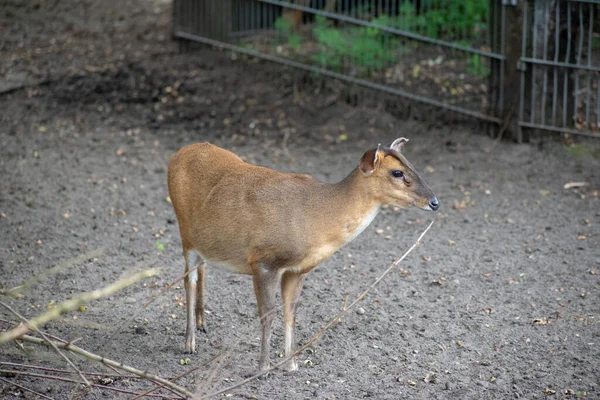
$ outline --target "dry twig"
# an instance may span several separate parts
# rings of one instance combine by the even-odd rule
[[[47,336],[36,327],[38,326],[32,326],[32,329],[38,333],[42,337],[67,363],[80,377],[85,385],[89,387],[90,383],[85,377],[82,373],[73,363],[53,342],[49,340]],[[28,320],[7,304],[1,301],[0,300],[0,304],[7,309],[24,323],[29,324]]]
[[[56,342],[54,343],[57,347],[65,349],[91,360],[99,362],[105,365],[112,366],[134,374],[140,377],[158,382],[169,388],[173,389],[177,392],[189,397],[193,397],[193,394],[186,389],[167,380],[156,375],[151,374],[109,359],[103,357],[90,352],[72,344],[73,343],[60,343]],[[41,345],[46,342],[42,339],[41,339],[27,335],[23,335],[18,339],[28,342]]]
[[[72,374],[75,372],[67,370],[52,368],[35,365],[23,364],[8,362],[0,362],[0,365],[4,365],[18,368],[38,370],[49,372],[61,373],[66,374]],[[135,375],[110,374],[91,372],[81,371],[83,375],[94,376],[108,378],[115,378],[128,379],[133,378],[137,379],[138,377]],[[48,336],[48,334],[45,335]]]
[[[10,375],[20,375],[52,380],[75,383],[81,383],[77,381],[72,379],[52,375],[40,374],[23,371],[11,370],[0,370],[0,373]],[[117,392],[138,395],[139,393],[129,390],[121,389],[112,387],[105,385],[95,384],[91,384],[91,386],[105,390],[115,391]],[[147,395],[153,397],[157,397],[169,399],[179,399],[179,397],[170,396],[164,395]]]
[[[30,392],[40,397],[50,400],[54,400],[52,398],[40,393],[33,390],[25,387],[16,383],[0,377],[0,381],[3,381],[9,384],[17,387],[25,391]]]
[[[50,321],[57,318],[62,314],[70,311],[76,308],[80,305],[100,298],[108,296],[144,278],[158,274],[157,268],[140,272],[124,278],[102,289],[98,289],[78,296],[62,303],[45,313],[34,318],[25,324],[21,324],[9,331],[0,333],[0,344],[13,340],[26,333],[29,329],[33,329]]]

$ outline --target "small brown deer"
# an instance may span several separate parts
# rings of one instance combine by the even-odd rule
[[[187,146],[178,151],[170,162],[168,173],[169,192],[179,225],[187,274],[185,279],[187,322],[185,352],[195,352],[195,329],[207,330],[204,309],[204,295],[205,263],[236,273],[252,275],[262,330],[261,349],[259,364],[261,370],[268,370],[272,319],[274,319],[277,284],[280,279],[285,331],[285,356],[290,356],[295,350],[294,330],[296,313],[304,275],[362,232],[374,219],[383,203],[406,207],[413,205],[426,210],[436,211],[440,205],[435,195],[400,151],[409,139],[399,138],[388,147],[379,146],[364,153],[358,166],[345,179],[335,184],[322,183],[307,175],[283,173],[263,167],[248,164],[232,153],[208,143],[200,143]],[[292,358],[286,365],[287,370],[297,370],[297,361]]]

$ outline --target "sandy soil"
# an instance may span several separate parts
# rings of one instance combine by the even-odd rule
[[[600,398],[600,147],[594,140],[570,148],[545,136],[523,146],[489,139],[476,124],[451,124],[434,116],[429,120],[399,119],[381,107],[350,106],[330,87],[282,67],[207,49],[181,54],[169,39],[169,3],[132,1],[108,2],[60,1],[55,9],[44,3],[40,12],[10,3],[18,11],[6,27],[1,71],[14,87],[0,96],[0,174],[0,287],[10,288],[66,260],[102,247],[104,254],[39,282],[20,299],[1,299],[29,318],[43,312],[49,305],[108,284],[133,271],[159,266],[161,274],[45,325],[44,331],[68,340],[80,338],[79,347],[168,378],[183,373],[218,355],[218,359],[177,382],[193,391],[206,394],[238,382],[256,371],[259,351],[259,322],[250,278],[209,269],[207,285],[208,334],[199,334],[197,355],[183,354],[185,321],[183,284],[172,288],[146,308],[142,306],[184,272],[176,219],[167,198],[166,165],[172,154],[185,144],[206,140],[233,151],[250,162],[282,170],[309,173],[322,181],[337,182],[356,166],[364,150],[402,135],[411,139],[405,152],[443,203],[439,213],[386,208],[363,234],[308,275],[298,315],[297,339],[301,345],[311,338],[333,315],[371,283],[413,243],[432,218],[437,220],[422,244],[358,306],[301,357],[297,373],[277,372],[232,391],[232,398],[419,399]],[[132,398],[130,395],[0,372],[0,398],[37,398],[14,385],[20,384],[56,399]],[[0,361],[67,369],[65,362],[49,349],[11,344],[0,345]],[[117,377],[108,386],[140,392],[152,387],[148,381]],[[273,359],[284,349],[280,315],[274,324]],[[81,370],[113,373],[109,369],[73,356]],[[52,13],[61,17],[44,23],[39,13]],[[567,182],[587,182],[585,187],[563,189]],[[0,307],[2,320],[16,320],[6,309]]]

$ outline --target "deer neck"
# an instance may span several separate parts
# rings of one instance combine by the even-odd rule
[[[341,242],[340,247],[356,238],[364,229],[366,229],[376,216],[381,207],[381,203],[369,189],[359,168],[356,168],[343,180],[335,184],[331,185],[332,192],[333,206],[329,207],[332,212],[333,223],[336,228],[341,229],[340,240]]]

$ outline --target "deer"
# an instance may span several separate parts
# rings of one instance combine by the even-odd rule
[[[185,353],[196,352],[196,329],[207,333],[204,300],[205,265],[236,273],[251,275],[257,302],[261,329],[259,371],[269,371],[271,329],[276,309],[277,286],[280,281],[283,312],[286,362],[282,367],[290,372],[298,369],[297,358],[292,356],[295,350],[295,322],[301,291],[306,274],[360,234],[374,219],[384,204],[394,205],[404,208],[413,206],[430,211],[439,210],[440,203],[429,187],[401,152],[408,139],[399,137],[388,146],[379,145],[366,151],[355,168],[342,181],[335,183],[321,182],[306,174],[282,173],[272,169],[247,163],[233,153],[209,143],[196,143],[181,148],[171,159],[168,169],[168,191],[178,222],[185,261],[186,316]]]

